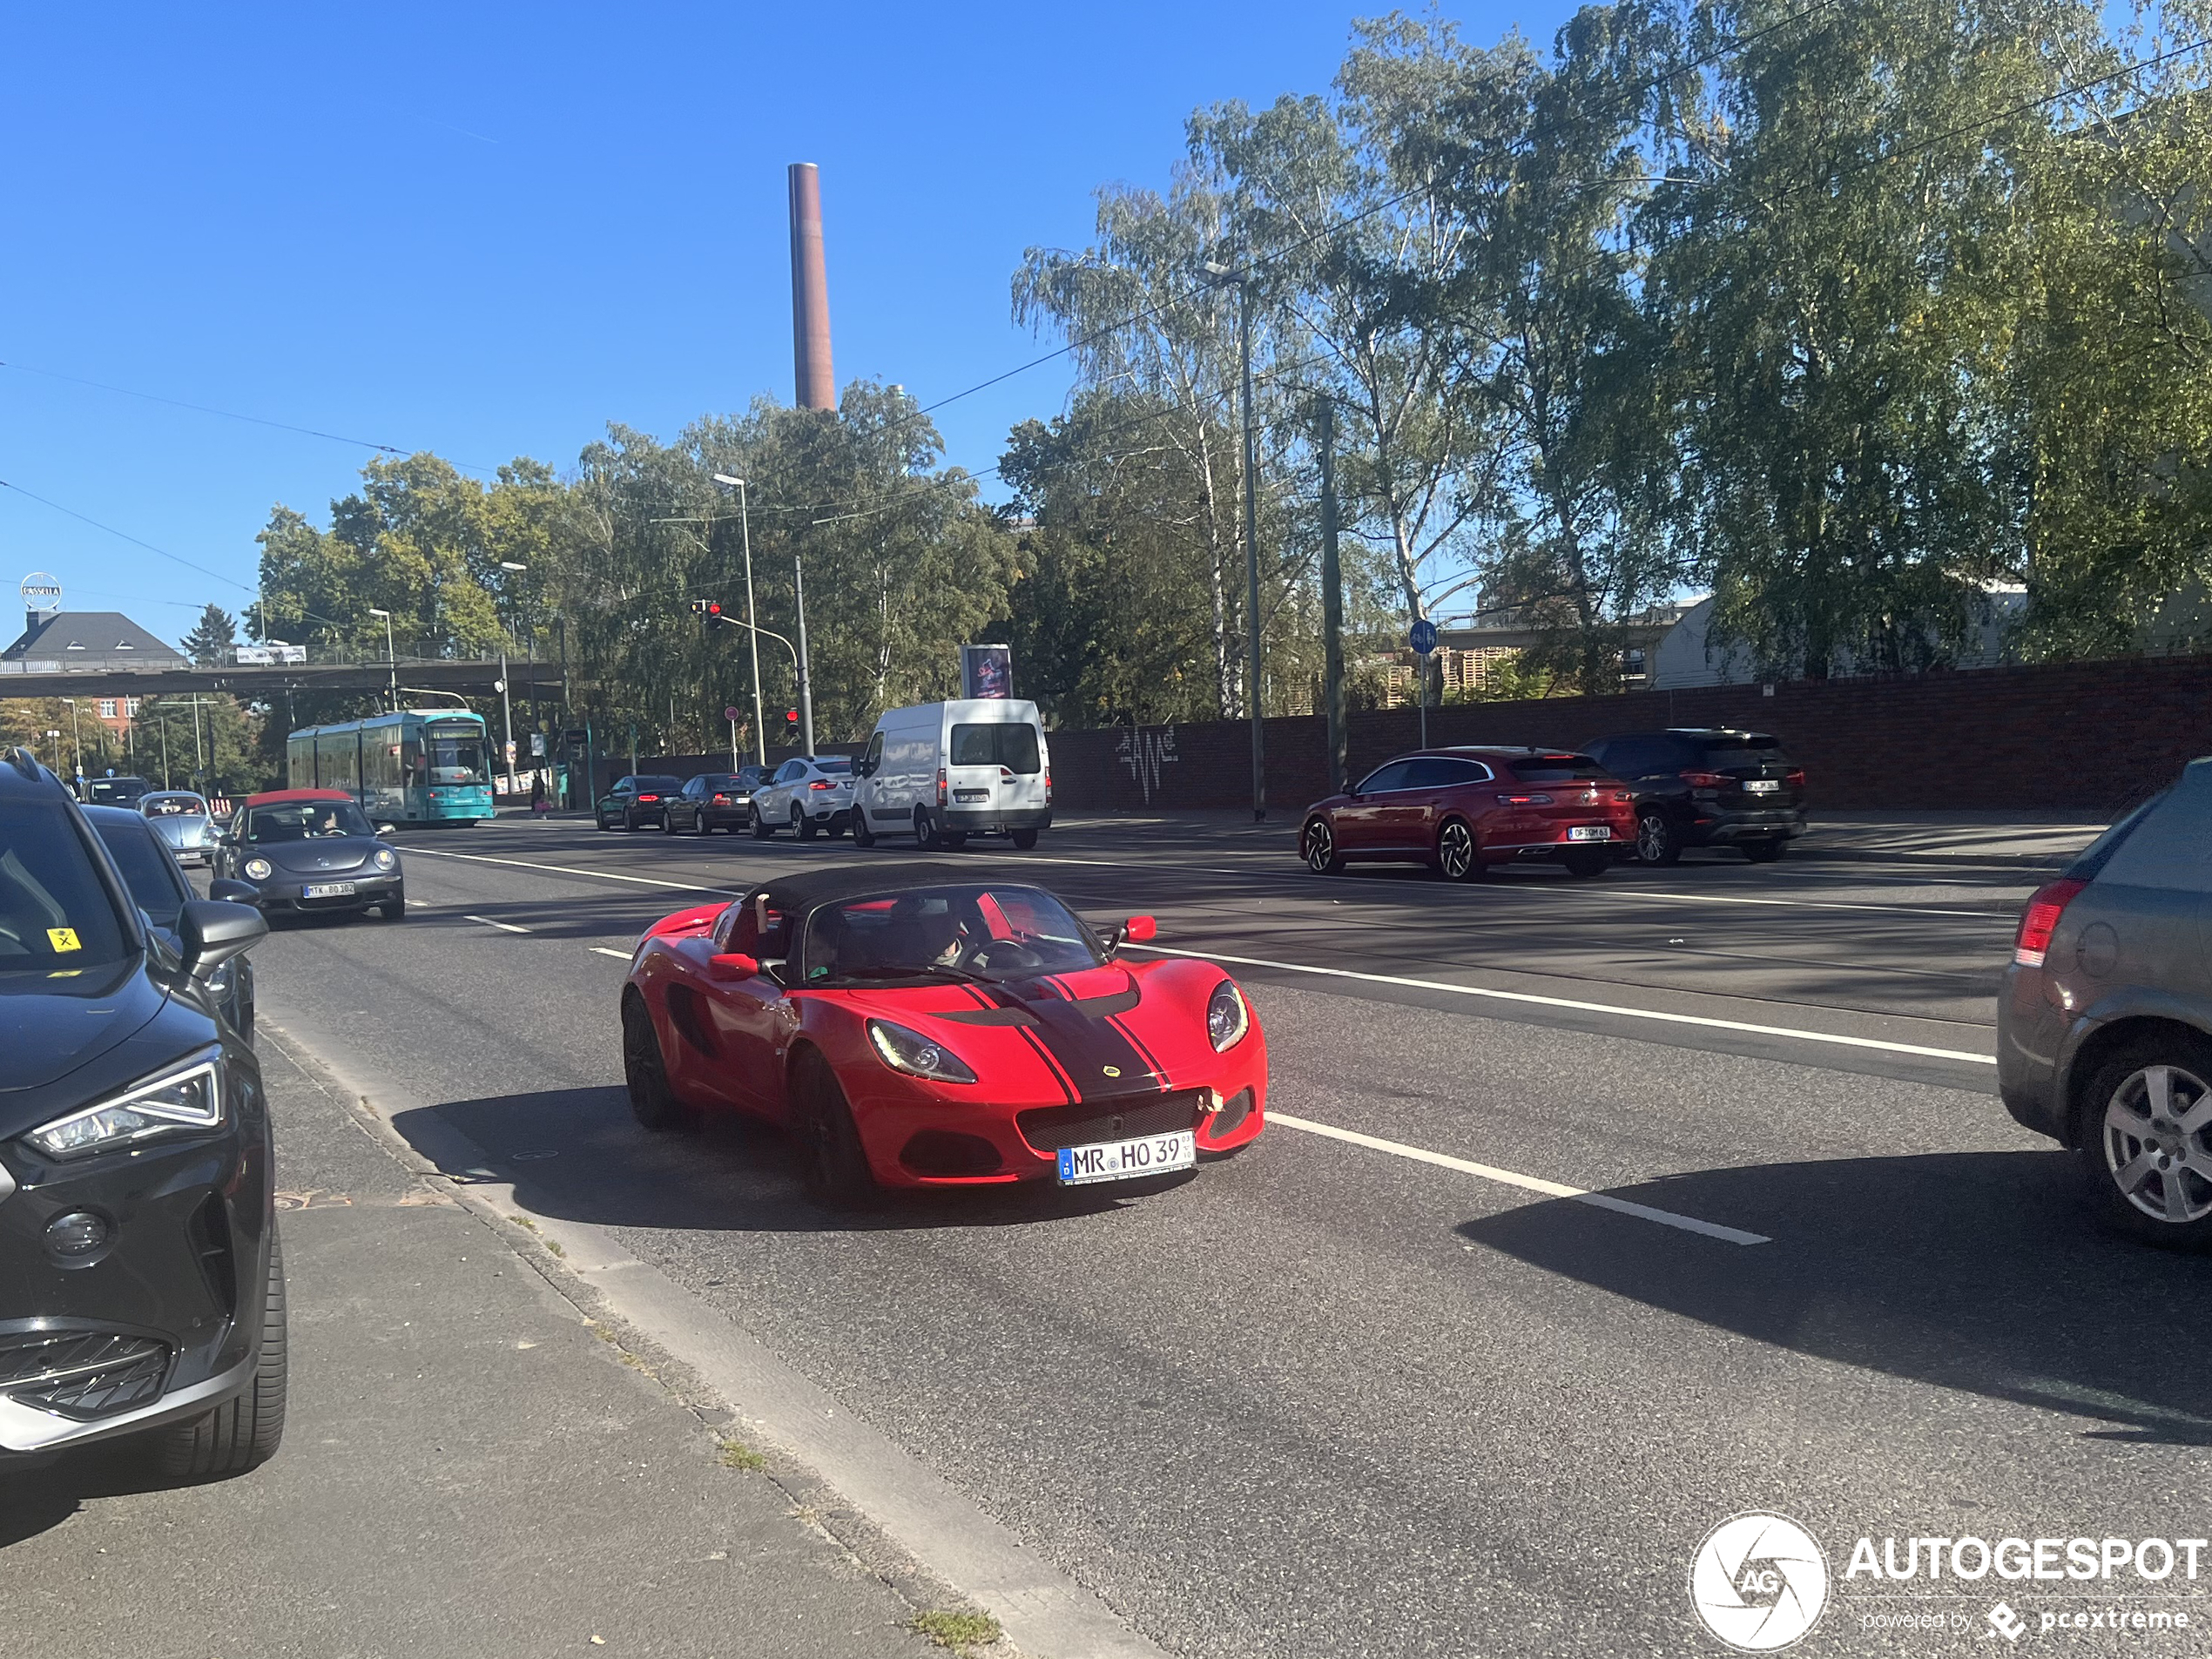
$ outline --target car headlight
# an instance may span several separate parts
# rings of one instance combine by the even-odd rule
[[[112,1150],[165,1136],[219,1128],[224,1120],[219,1046],[201,1051],[187,1062],[114,1098],[51,1122],[24,1137],[49,1157],[66,1159]]]
[[[934,1080],[960,1083],[976,1082],[976,1074],[954,1055],[933,1040],[903,1026],[880,1020],[867,1021],[867,1033],[880,1058],[893,1069]]]
[[[373,862],[378,869],[388,871],[396,867],[398,860],[395,854],[391,849],[379,847],[374,853]]]
[[[244,874],[247,879],[257,881],[267,880],[273,873],[273,867],[267,860],[256,857],[247,860],[243,867]]]
[[[1213,991],[1207,1008],[1207,1026],[1212,1046],[1218,1051],[1225,1050],[1241,1040],[1249,1028],[1249,1013],[1240,993],[1233,982],[1224,980]]]

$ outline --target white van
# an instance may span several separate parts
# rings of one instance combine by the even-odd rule
[[[971,835],[1005,833],[1017,848],[1028,849],[1051,821],[1050,757],[1035,704],[1014,699],[973,699],[936,703],[890,711],[880,716],[864,755],[857,762],[853,838],[863,848],[882,837],[910,834],[922,848],[958,847]]]

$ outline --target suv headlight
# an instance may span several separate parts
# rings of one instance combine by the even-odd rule
[[[221,1050],[219,1045],[112,1099],[56,1119],[24,1136],[30,1144],[52,1159],[68,1159],[138,1143],[157,1136],[213,1130],[223,1123]]]
[[[267,880],[273,872],[273,867],[269,860],[258,857],[247,860],[243,867],[244,875],[249,880],[258,881]]]
[[[1207,1008],[1207,1026],[1212,1046],[1218,1051],[1225,1050],[1241,1040],[1250,1027],[1248,1010],[1241,995],[1233,982],[1224,980],[1213,990]]]
[[[922,1077],[957,1083],[974,1083],[977,1075],[957,1056],[934,1040],[900,1024],[873,1019],[867,1022],[869,1039],[885,1063],[894,1069]]]

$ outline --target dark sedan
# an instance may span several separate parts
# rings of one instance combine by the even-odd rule
[[[662,825],[668,833],[689,833],[703,835],[719,829],[733,834],[750,824],[750,807],[754,790],[771,775],[769,768],[752,765],[734,772],[702,773],[687,779],[679,792],[666,801]]]
[[[596,826],[604,832],[617,826],[631,833],[648,823],[664,828],[668,802],[682,790],[682,782],[672,775],[632,774],[619,779],[607,795],[600,798],[595,804]]]
[[[274,1454],[284,1427],[287,1382],[284,1278],[273,1215],[273,1157],[266,1096],[253,1050],[217,1011],[206,979],[266,933],[265,920],[243,905],[192,900],[179,908],[173,953],[152,933],[79,807],[25,750],[0,756],[0,1049],[8,1058],[0,1082],[0,1465],[123,1437],[156,1474],[180,1480],[241,1474]]]
[[[265,913],[356,913],[374,908],[385,921],[399,921],[405,914],[403,872],[396,851],[384,843],[348,794],[334,790],[300,789],[252,795],[239,806],[219,841],[213,875],[245,883],[255,890],[253,902]]]
[[[169,950],[181,954],[180,924],[185,907],[196,897],[172,850],[156,833],[156,824],[130,809],[92,806],[84,810],[123,878],[130,894]],[[250,1040],[253,1029],[254,998],[253,971],[249,957],[243,953],[215,967],[206,982],[209,992],[234,1030]],[[212,883],[212,899],[251,902],[253,891],[244,883],[220,880]]]

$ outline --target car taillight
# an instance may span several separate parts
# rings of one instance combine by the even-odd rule
[[[1611,799],[1616,803],[1628,803],[1633,800],[1633,792],[1624,789],[1614,791]]]
[[[731,799],[728,795],[718,792],[711,797],[712,804],[728,804]]]
[[[1721,775],[1714,772],[1697,771],[1684,771],[1679,774],[1682,779],[1694,788],[1719,788],[1724,780]]]
[[[1500,805],[1516,806],[1546,806],[1554,804],[1554,798],[1549,794],[1532,793],[1528,794],[1499,794],[1496,799]]]
[[[936,786],[937,805],[947,806],[948,799],[948,775],[945,768],[940,767],[937,772]]]
[[[1044,768],[1043,779],[1044,802],[1049,806],[1052,801],[1052,782],[1049,766]]]
[[[826,790],[835,788],[835,784],[828,780],[818,779],[810,782],[809,787],[813,790]]]
[[[2043,967],[2049,945],[2066,907],[2088,883],[2076,879],[2062,879],[2046,885],[2031,896],[2022,917],[2016,940],[2014,962],[2021,966]]]
[[[656,794],[646,793],[638,795],[637,799],[640,803],[658,802],[660,798]]]
[[[1801,769],[1793,769],[1784,773],[1784,783],[1792,788],[1802,789],[1805,784],[1805,772]]]

